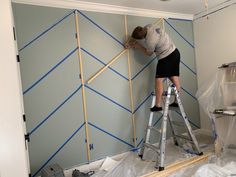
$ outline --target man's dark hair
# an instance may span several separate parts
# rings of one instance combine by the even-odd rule
[[[143,28],[144,27],[138,26],[133,30],[132,37],[132,38],[137,39],[143,39],[144,35],[143,37]]]

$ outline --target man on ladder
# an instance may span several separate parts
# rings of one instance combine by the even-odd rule
[[[160,28],[157,28],[154,24],[150,24],[143,27],[139,26],[135,28],[132,34],[132,39],[137,39],[131,42],[133,43],[127,43],[125,48],[133,48],[138,49],[145,53],[146,55],[150,56],[154,53],[159,58],[158,63],[156,69],[155,90],[156,96],[156,100],[155,105],[151,108],[151,112],[162,111],[161,102],[162,95],[163,91],[163,78],[169,78],[173,83],[176,87],[179,92],[180,90],[179,72],[180,58],[180,54],[178,50],[173,42],[165,31]],[[148,48],[146,48],[136,41],[137,40],[142,40],[144,38]],[[178,107],[178,104],[174,103],[170,104],[171,107]]]
[[[147,55],[151,55],[155,52],[159,59],[156,69],[155,91],[156,95],[153,98],[150,117],[143,147],[140,152],[140,156],[142,159],[145,147],[150,148],[156,152],[159,156],[156,163],[156,167],[159,168],[159,171],[164,170],[165,146],[166,142],[167,120],[169,120],[170,126],[172,132],[175,145],[179,145],[177,139],[183,139],[191,143],[193,148],[198,156],[203,154],[200,149],[197,142],[196,138],[193,133],[190,125],[186,115],[179,96],[180,86],[179,76],[180,54],[178,50],[168,35],[162,29],[154,27],[155,25],[150,24],[142,28],[139,26],[135,28],[132,34],[133,41],[128,41],[126,44],[126,48],[132,48],[139,49]],[[169,86],[166,94],[166,98],[164,108],[162,126],[161,130],[157,130],[156,128],[152,126],[153,112],[162,111],[161,103],[163,92],[163,79],[169,78],[173,84]],[[175,107],[180,109],[181,115],[183,119],[184,125],[187,130],[187,136],[181,134],[177,134],[172,123],[173,123],[171,116],[169,116],[169,107]],[[158,146],[153,146],[155,145],[149,143],[150,135],[151,130],[161,133],[160,142]],[[135,40],[145,39],[148,48],[146,48]],[[170,97],[172,94],[174,91],[175,101],[170,104]]]

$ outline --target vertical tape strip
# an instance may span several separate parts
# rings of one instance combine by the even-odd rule
[[[132,121],[133,133],[134,147],[136,147],[136,123],[134,113],[134,108],[133,93],[132,81],[131,70],[130,57],[130,53],[128,49],[127,53],[128,71],[129,86],[130,98],[130,102],[132,114]],[[128,32],[127,21],[127,17],[126,14],[124,19],[125,21],[125,30],[126,40],[128,40]]]
[[[89,146],[90,142],[89,140],[88,123],[87,111],[86,104],[86,100],[84,84],[83,69],[83,64],[81,52],[80,38],[79,29],[79,18],[78,11],[75,11],[75,18],[76,30],[77,38],[78,52],[79,62],[80,72],[82,88],[82,92],[83,108],[84,117],[85,127],[86,139],[87,139],[86,143],[87,155],[87,160],[90,161],[90,150]]]

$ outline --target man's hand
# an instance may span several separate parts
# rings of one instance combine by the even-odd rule
[[[141,44],[137,42],[134,44],[133,44],[132,48],[139,49],[140,50],[145,54],[149,56],[151,56],[153,53],[154,52],[150,51]]]
[[[126,49],[131,48],[136,48],[137,42],[135,39],[131,38],[129,38],[125,43],[125,47]]]
[[[127,41],[126,41],[124,45],[125,49],[127,49],[132,48],[141,50],[143,53],[149,56],[150,56],[154,53],[151,51],[150,51],[141,45],[141,44],[131,37],[129,37]]]
[[[126,42],[124,45],[125,49],[129,49],[130,47],[128,43]]]

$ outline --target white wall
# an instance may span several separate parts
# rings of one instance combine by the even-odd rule
[[[235,21],[236,15],[236,4],[226,8],[210,15],[208,20],[206,17],[194,21],[194,34],[195,42],[196,62],[198,81],[198,88],[200,88],[202,84],[214,75],[217,71],[217,67],[224,63],[236,61],[236,19]],[[201,119],[201,124],[202,128],[210,128],[209,120],[203,113],[203,111],[200,111]]]
[[[27,159],[24,141],[24,129],[22,116],[21,99],[20,94],[21,92],[19,84],[19,77],[17,68],[15,47],[12,26],[13,23],[12,18],[11,0],[5,0],[1,1],[0,12],[0,53],[0,84],[1,82],[0,91],[0,177],[24,177],[28,176],[27,163]]]

